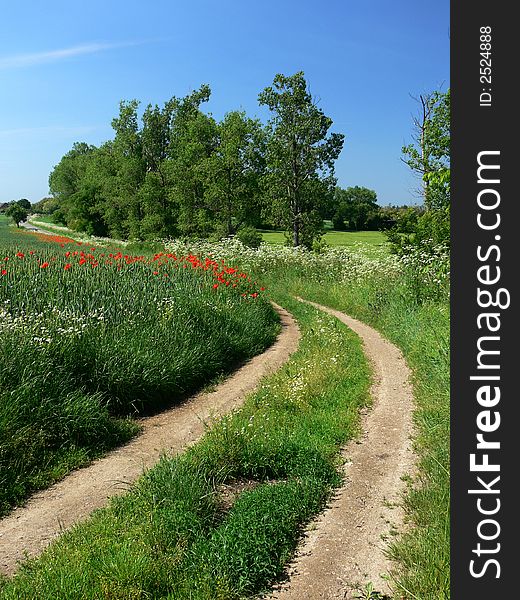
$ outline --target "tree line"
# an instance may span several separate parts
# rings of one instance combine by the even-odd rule
[[[376,191],[358,186],[342,189],[335,184],[334,165],[345,143],[343,134],[329,132],[333,121],[324,114],[310,95],[303,71],[290,76],[277,74],[272,84],[258,95],[259,104],[268,108],[271,116],[265,125],[241,111],[228,112],[220,122],[200,108],[210,99],[211,90],[206,84],[182,98],[173,97],[161,107],[149,104],[140,117],[138,100],[121,101],[118,116],[113,119],[114,138],[98,147],[84,143],[75,143],[49,175],[50,196],[33,206],[35,211],[53,215],[53,220],[72,229],[95,235],[138,240],[183,236],[218,239],[235,234],[251,245],[259,244],[261,237],[257,229],[285,229],[288,243],[310,247],[323,232],[323,221],[328,218],[336,230],[386,230],[396,250],[424,240],[446,243],[449,239],[450,179],[449,147],[450,141],[450,91],[419,96],[420,113],[413,120],[412,143],[402,148],[402,159],[420,179],[422,206],[378,206]],[[18,218],[22,216],[19,208],[12,208]]]
[[[139,101],[121,101],[118,116],[113,119],[114,138],[98,147],[84,143],[76,143],[54,168],[49,177],[49,188],[52,195],[41,208],[47,211],[52,206],[55,218],[73,229],[97,235],[136,240],[172,236],[222,237],[264,226],[276,226],[287,230],[294,245],[310,246],[320,231],[326,202],[333,196],[335,187],[334,164],[343,148],[343,134],[329,132],[333,122],[316,104],[309,92],[303,71],[291,76],[277,75],[272,84],[258,95],[259,104],[269,108],[271,116],[266,125],[240,111],[230,111],[219,121],[201,109],[212,93],[207,84],[182,98],[173,97],[161,107],[148,105],[139,119]]]

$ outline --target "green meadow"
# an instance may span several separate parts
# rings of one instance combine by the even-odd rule
[[[161,265],[162,278],[153,275],[155,254],[112,270],[113,265],[79,270],[68,285],[63,253],[81,246],[44,242],[4,227],[0,229],[3,253],[12,256],[17,248],[35,248],[39,263],[15,263],[22,287],[9,291],[10,302],[35,314],[45,313],[44,305],[66,307],[83,318],[103,305],[104,322],[89,323],[79,335],[59,333],[60,321],[44,320],[52,342],[34,344],[26,327],[4,349],[3,382],[18,401],[9,403],[10,414],[20,419],[18,449],[49,421],[44,410],[21,410],[47,394],[45,406],[61,412],[61,424],[77,410],[85,420],[74,417],[75,429],[54,443],[60,452],[83,453],[67,467],[90,460],[137,432],[129,416],[145,406],[144,397],[159,409],[182,392],[196,388],[271,343],[278,328],[268,300],[273,299],[295,315],[302,333],[300,348],[278,372],[264,380],[239,411],[223,419],[183,456],[164,459],[138,482],[133,490],[67,533],[0,588],[1,598],[143,598],[241,598],[257,596],[281,578],[307,521],[322,509],[334,488],[340,485],[338,455],[340,447],[358,432],[358,409],[369,402],[370,370],[356,336],[335,319],[293,300],[296,295],[337,308],[373,325],[402,349],[414,373],[416,440],[419,473],[409,486],[405,506],[410,527],[389,546],[395,567],[391,578],[396,598],[449,598],[449,394],[449,262],[442,248],[433,254],[419,251],[403,260],[378,243],[329,248],[319,254],[267,243],[253,251],[232,240],[218,244],[168,241],[163,255],[211,257],[218,263],[251,275],[250,285],[267,288],[261,295],[249,288],[247,299],[219,281],[211,269],[175,269],[167,262]],[[66,472],[66,468],[42,476],[55,430],[31,449],[26,490],[4,500],[5,507]],[[49,378],[37,373],[42,367],[62,372],[59,390],[49,386]],[[6,416],[3,443],[8,455],[15,430]],[[24,290],[36,277],[42,293],[32,300]],[[231,504],[223,497],[223,486],[238,488]],[[129,314],[138,314],[139,327],[133,327]]]

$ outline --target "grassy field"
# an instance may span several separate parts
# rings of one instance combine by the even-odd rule
[[[166,252],[180,255],[213,253],[213,257],[251,273],[268,289],[271,297],[295,314],[304,333],[300,349],[286,366],[268,380],[248,400],[242,410],[224,420],[181,458],[163,460],[126,497],[117,499],[83,525],[66,534],[38,560],[30,562],[14,580],[2,584],[1,598],[156,598],[229,599],[251,597],[275,582],[294,548],[303,524],[322,507],[332,488],[340,482],[336,469],[338,447],[356,432],[357,410],[366,400],[370,376],[357,338],[339,322],[291,299],[294,294],[340,309],[372,325],[401,348],[414,372],[416,440],[419,472],[409,490],[405,506],[411,527],[390,546],[395,565],[393,580],[397,600],[448,600],[449,594],[449,256],[443,251],[420,251],[400,259],[376,243],[334,247],[322,254],[297,251],[274,244],[252,251],[234,243],[186,245],[171,241]],[[246,489],[230,504],[222,495],[222,485]]]
[[[163,254],[150,257],[103,251],[68,238],[38,235],[10,228],[2,218],[0,232],[0,515],[25,499],[30,492],[49,483],[131,437],[139,427],[126,417],[169,405],[233,368],[240,362],[266,348],[274,340],[278,327],[276,314],[259,288],[246,274],[216,262]]]
[[[386,243],[386,237],[383,232],[377,231],[343,232],[339,231],[328,231],[324,234],[323,239],[328,246],[351,246],[360,243],[379,246],[384,246]],[[280,231],[273,232],[263,231],[262,236],[264,241],[269,244],[284,244],[286,240],[284,233]]]

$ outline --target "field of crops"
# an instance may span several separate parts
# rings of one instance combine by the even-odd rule
[[[264,296],[264,288],[246,274],[222,262],[162,252],[153,256],[130,256],[117,249],[98,248],[64,237],[19,232],[0,221],[0,514],[22,500],[31,492],[134,435],[139,427],[127,417],[169,405],[271,344],[277,332],[277,316]]]

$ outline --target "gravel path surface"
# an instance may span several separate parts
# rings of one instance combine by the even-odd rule
[[[372,328],[342,313],[314,303],[309,303],[342,321],[360,336],[367,356],[373,367],[374,381],[371,391],[374,405],[362,415],[362,436],[348,444],[343,450],[345,483],[332,500],[327,510],[310,524],[295,559],[289,568],[289,580],[268,597],[272,600],[292,600],[353,599],[368,582],[372,583],[375,591],[385,594],[392,593],[383,575],[389,572],[391,565],[385,554],[386,541],[391,535],[392,528],[402,529],[403,511],[399,505],[405,486],[402,477],[414,471],[414,457],[411,448],[413,399],[409,370],[400,351]]]

